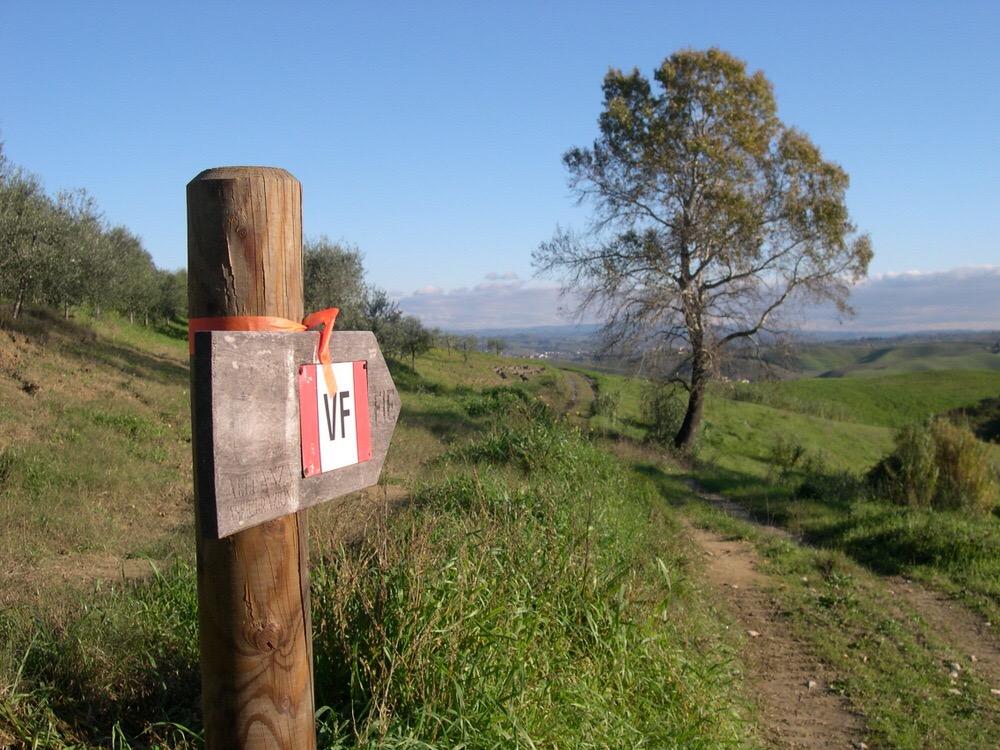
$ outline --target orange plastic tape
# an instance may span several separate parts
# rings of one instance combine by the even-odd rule
[[[316,357],[323,366],[324,377],[330,393],[336,393],[336,383],[332,369],[329,351],[329,340],[340,308],[328,308],[308,314],[301,323],[285,318],[269,316],[229,316],[194,318],[189,319],[189,353],[193,355],[194,343],[194,334],[199,331],[238,331],[281,332],[296,333],[322,326]]]

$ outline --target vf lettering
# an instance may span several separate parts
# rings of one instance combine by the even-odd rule
[[[332,395],[324,393],[323,398],[325,410],[327,431],[330,440],[336,440],[338,425],[340,432],[340,439],[347,438],[347,419],[352,413],[347,406],[348,401],[352,400],[350,391],[341,391]]]

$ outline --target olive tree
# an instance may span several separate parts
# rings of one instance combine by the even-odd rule
[[[507,345],[506,341],[504,339],[497,337],[491,337],[486,339],[485,344],[487,350],[492,352],[497,356],[501,355],[502,351],[506,349]]]
[[[433,336],[430,330],[424,327],[418,318],[411,316],[405,316],[399,321],[397,336],[401,353],[410,355],[411,367],[415,367],[415,357],[430,350],[433,344]]]
[[[761,72],[748,73],[744,62],[720,50],[680,51],[664,60],[650,81],[638,72],[609,71],[603,82],[604,104],[599,119],[599,135],[591,147],[573,148],[562,157],[578,200],[593,206],[593,222],[584,234],[560,230],[533,255],[537,271],[561,277],[564,291],[579,301],[580,308],[604,314],[606,340],[675,352],[680,358],[665,378],[682,384],[688,393],[685,416],[673,442],[678,448],[691,446],[701,419],[706,388],[727,348],[783,328],[779,312],[790,303],[830,301],[845,315],[850,286],[865,275],[873,253],[868,236],[857,234],[844,201],[849,177],[841,167],[825,159],[809,137],[778,119],[772,85]]]
[[[316,310],[334,306],[340,309],[337,325],[341,329],[354,329],[364,326],[365,289],[363,259],[359,249],[330,241],[326,236],[306,241],[303,248],[304,295],[306,310]]]
[[[44,191],[39,180],[33,175],[7,161],[0,148],[0,296],[13,301],[12,317],[18,319],[25,305],[43,292],[47,282],[54,274],[51,264],[61,237],[63,224],[54,204]]]

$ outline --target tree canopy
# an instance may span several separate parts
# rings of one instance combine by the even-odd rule
[[[7,160],[0,143],[0,298],[11,302],[11,316],[18,317],[26,304],[34,303],[62,309],[67,316],[71,306],[88,305],[96,311],[111,309],[134,318],[138,315],[144,319],[186,316],[186,273],[158,269],[138,236],[123,227],[109,227],[93,198],[85,190],[65,191],[53,197],[45,192],[38,178]]]
[[[784,328],[778,313],[790,303],[829,301],[847,315],[849,287],[865,275],[873,253],[868,236],[857,233],[844,201],[849,177],[840,166],[827,160],[804,133],[780,122],[771,85],[762,72],[748,73],[744,62],[720,50],[682,51],[667,57],[649,81],[638,71],[610,70],[603,81],[604,107],[599,118],[599,135],[591,147],[571,148],[563,157],[574,193],[594,210],[592,226],[583,234],[560,230],[534,253],[536,269],[562,277],[564,291],[605,316],[608,341],[638,343],[685,354],[668,376],[689,390],[686,417],[674,441],[677,446],[690,447],[700,422],[705,388],[727,346]]]
[[[340,309],[337,326],[343,329],[365,328],[364,311],[366,297],[369,292],[365,283],[362,253],[357,248],[330,241],[325,235],[317,239],[304,241],[303,248],[304,300],[306,310],[317,310],[336,306]]]

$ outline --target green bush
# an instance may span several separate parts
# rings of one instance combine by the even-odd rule
[[[918,507],[931,507],[936,493],[939,472],[936,460],[936,453],[933,435],[927,424],[902,426],[895,434],[895,450],[873,468],[868,477],[874,490],[897,504]]]
[[[801,443],[780,435],[778,439],[771,449],[769,457],[769,463],[781,469],[782,473],[786,473],[796,468],[806,455],[806,449]]]
[[[678,388],[672,384],[652,383],[644,389],[642,403],[644,416],[649,426],[647,435],[651,441],[661,444],[670,444],[682,425],[685,414],[685,405]]]
[[[997,486],[993,470],[990,464],[987,446],[976,439],[968,427],[956,425],[940,417],[934,421],[931,427],[935,444],[938,473],[936,507],[971,510],[979,512],[989,512],[996,502]]]
[[[997,485],[985,445],[979,442],[967,427],[958,426],[941,417],[931,421],[903,427],[896,433],[894,450],[868,473],[868,482],[875,492],[900,505],[941,509],[960,509],[987,513],[996,502]]]

